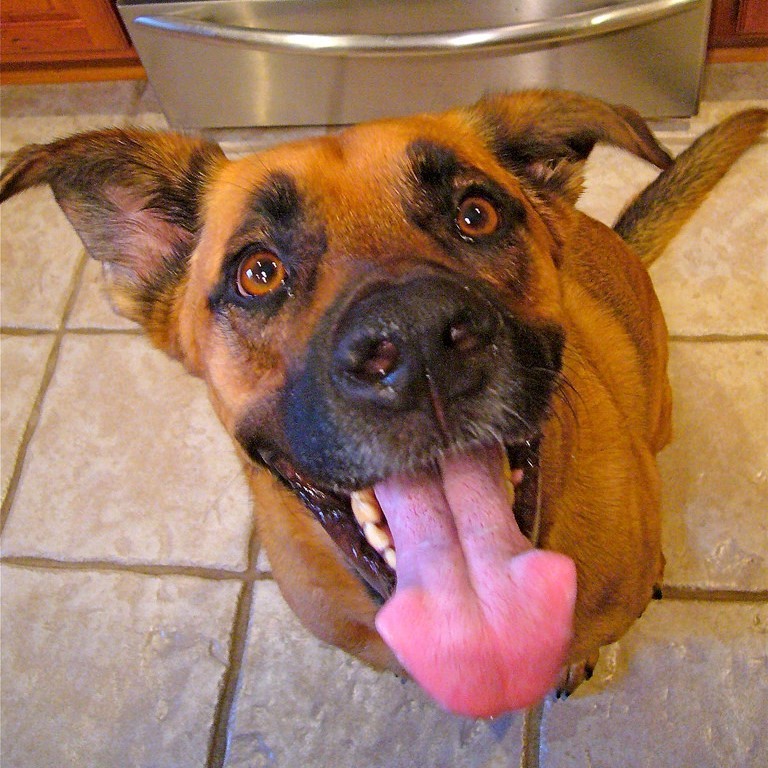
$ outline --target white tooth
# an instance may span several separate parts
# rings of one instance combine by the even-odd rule
[[[510,466],[508,456],[506,450],[502,450],[503,462],[503,471],[505,488],[510,506],[511,508],[514,504],[515,496],[515,477],[516,469],[514,472]]]
[[[351,500],[352,510],[356,520],[362,527],[366,522],[375,523],[380,523],[383,518],[383,514],[372,488],[367,488],[360,491],[356,491],[351,494]]]
[[[363,531],[366,539],[377,551],[382,552],[388,547],[392,545],[392,541],[387,532],[370,522],[366,522],[363,526]]]
[[[395,550],[391,547],[387,547],[383,553],[383,557],[386,563],[394,570],[396,570],[396,554]]]

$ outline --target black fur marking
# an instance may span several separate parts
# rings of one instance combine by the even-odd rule
[[[419,140],[413,142],[408,148],[407,152],[414,175],[419,184],[432,188],[439,188],[450,183],[458,173],[461,167],[458,159],[453,151],[434,142],[426,140]]]
[[[523,245],[521,235],[526,222],[526,210],[522,202],[478,169],[460,160],[453,151],[433,142],[422,140],[411,143],[407,151],[412,170],[412,182],[404,203],[406,215],[414,224],[434,238],[450,255],[472,267],[479,257],[491,259],[498,265],[504,264],[500,259],[508,261],[500,272],[511,273],[510,277],[521,287],[525,279],[525,259],[510,260]],[[499,225],[493,233],[478,238],[470,238],[462,234],[457,224],[457,214],[462,201],[473,196],[483,197],[493,205],[499,216]]]
[[[559,191],[567,184],[570,174],[566,169],[586,160],[600,136],[595,129],[582,129],[571,134],[551,132],[519,133],[511,133],[505,119],[501,116],[490,113],[483,117],[489,136],[489,146],[501,165],[535,189],[542,191]]]
[[[184,173],[178,178],[171,177],[170,183],[160,185],[156,198],[168,212],[166,219],[192,233],[197,233],[201,227],[200,213],[202,198],[208,176],[214,160],[218,158],[218,148],[202,145],[190,156],[188,165]]]
[[[294,180],[286,173],[278,172],[271,175],[252,195],[244,220],[229,241],[220,279],[209,295],[209,305],[214,312],[228,305],[273,315],[288,297],[295,294],[308,302],[315,287],[318,261],[328,246],[322,224],[313,220],[311,212],[304,202]],[[286,268],[287,276],[283,289],[264,297],[244,298],[235,289],[236,273],[242,258],[256,251],[269,252],[278,257]]]
[[[250,207],[263,217],[269,220],[276,226],[283,228],[292,227],[301,216],[302,210],[302,204],[299,192],[293,179],[286,173],[279,172],[273,174],[253,195]]]

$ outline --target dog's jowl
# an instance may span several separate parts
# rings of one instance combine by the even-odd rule
[[[91,255],[101,261],[115,309],[143,325],[152,341],[206,381],[214,407],[241,456],[253,491],[258,530],[283,595],[310,631],[379,668],[410,673],[443,707],[469,716],[488,716],[535,703],[554,687],[567,694],[589,675],[602,645],[617,640],[640,615],[662,577],[658,475],[654,457],[671,436],[665,324],[646,270],[731,164],[756,140],[768,121],[768,112],[750,109],[716,126],[673,162],[633,110],[562,92],[536,91],[488,98],[470,108],[356,126],[335,135],[294,143],[231,163],[215,144],[167,133],[106,129],[20,150],[2,173],[2,200],[35,184],[48,184]],[[610,142],[660,167],[661,175],[625,211],[613,231],[576,210],[584,164],[596,141]]]

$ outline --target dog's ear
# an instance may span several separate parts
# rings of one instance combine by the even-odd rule
[[[80,134],[44,145],[30,145],[18,151],[4,169],[0,181],[0,202],[34,185],[49,184],[59,205],[78,233],[90,255],[103,263],[108,286],[116,311],[143,325],[158,345],[175,355],[175,334],[172,325],[174,298],[185,277],[189,256],[196,245],[200,223],[200,207],[206,185],[225,156],[216,144],[175,134],[129,129],[109,129]]]
[[[673,160],[653,136],[649,128],[637,112],[627,106],[612,106],[596,99],[569,92],[534,90],[505,95],[490,96],[483,99],[472,108],[481,121],[492,149],[503,165],[544,192],[559,194],[574,203],[582,189],[584,163],[598,141],[604,141],[620,147],[663,169],[670,166]]]

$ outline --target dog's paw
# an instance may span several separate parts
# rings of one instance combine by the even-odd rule
[[[555,691],[555,698],[564,700],[569,697],[578,687],[583,682],[589,680],[592,676],[599,657],[599,649],[585,659],[564,668],[561,675],[558,685]]]

